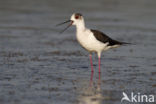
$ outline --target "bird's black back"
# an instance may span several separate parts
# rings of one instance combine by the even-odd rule
[[[103,33],[97,30],[90,29],[92,30],[90,31],[94,33],[93,34],[98,41],[99,39],[99,41],[104,43],[108,43],[108,46],[118,45],[127,44],[129,43],[120,42],[112,39],[110,37]]]

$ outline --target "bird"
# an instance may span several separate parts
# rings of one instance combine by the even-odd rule
[[[90,62],[91,68],[91,72],[94,72],[93,68],[92,55],[93,52],[97,53],[98,59],[99,73],[101,73],[101,67],[100,69],[101,59],[101,53],[104,51],[114,48],[116,48],[122,45],[127,44],[131,44],[129,43],[123,42],[115,40],[111,38],[104,33],[98,30],[93,29],[89,29],[85,26],[85,22],[84,18],[81,13],[73,13],[70,19],[64,22],[58,24],[55,26],[59,26],[62,25],[66,23],[70,23],[69,24],[65,29],[60,32],[61,33],[62,33],[66,30],[71,26],[73,25],[76,26],[76,37],[81,46],[89,52]]]

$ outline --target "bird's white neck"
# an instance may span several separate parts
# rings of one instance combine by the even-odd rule
[[[84,31],[86,29],[85,24],[85,23],[86,22],[82,21],[76,24],[76,28],[77,32],[80,31]]]

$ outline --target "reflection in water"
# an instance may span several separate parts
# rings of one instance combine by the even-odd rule
[[[90,82],[88,88],[83,89],[82,91],[83,91],[80,97],[79,98],[79,104],[101,104],[102,103],[102,99],[103,97],[101,93],[101,85],[100,74],[99,72],[99,77],[98,81],[95,81],[94,83],[93,76],[94,73],[93,72],[91,73]]]

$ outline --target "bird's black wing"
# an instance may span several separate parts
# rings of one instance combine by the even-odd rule
[[[127,44],[129,43],[120,42],[112,39],[105,34],[97,30],[90,29],[92,30],[90,31],[94,33],[93,34],[98,41],[99,39],[99,41],[104,43],[108,43],[108,46],[118,45]]]

